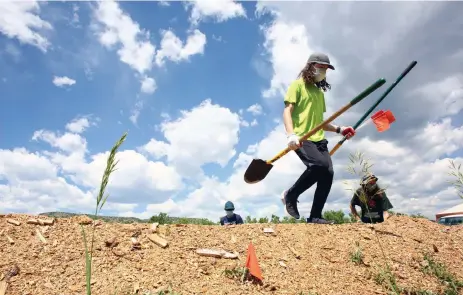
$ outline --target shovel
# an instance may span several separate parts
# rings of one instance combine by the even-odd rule
[[[394,83],[389,86],[389,87],[368,111],[363,115],[353,127],[355,131],[363,122],[366,118],[381,102],[392,90],[413,68],[417,63],[417,61],[414,61],[410,63],[410,64],[401,74]],[[338,142],[333,148],[330,152],[330,155],[333,155],[342,145],[346,140],[348,138],[344,137],[343,138],[343,139]]]
[[[253,159],[246,171],[244,175],[244,179],[246,183],[251,184],[256,183],[264,179],[273,167],[273,163],[292,150],[287,147],[273,158],[267,161],[260,159]],[[359,102],[384,84],[386,81],[385,79],[381,78],[371,85],[347,104],[327,119],[306,134],[300,137],[299,141],[303,141],[310,137],[350,108],[351,107]]]

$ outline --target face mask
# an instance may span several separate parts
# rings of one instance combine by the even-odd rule
[[[366,189],[368,193],[373,193],[377,191],[378,190],[378,186],[375,182],[374,184],[368,184],[366,185]]]
[[[315,68],[314,74],[314,78],[315,82],[319,82],[326,78],[326,68]]]
[[[229,218],[233,216],[234,212],[233,214],[233,211],[226,211],[227,218],[228,216]]]

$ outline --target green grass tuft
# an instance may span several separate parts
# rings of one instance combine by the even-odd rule
[[[100,186],[99,193],[96,199],[95,217],[97,217],[99,213],[104,205],[109,195],[105,193],[107,185],[108,185],[110,176],[116,169],[118,163],[115,159],[116,154],[119,148],[126,139],[127,133],[124,133],[120,139],[116,143],[111,150],[107,160],[106,168],[103,174]],[[84,243],[85,247],[86,277],[86,294],[91,295],[92,291],[91,290],[92,264],[93,247],[94,243],[95,226],[92,226],[92,230],[90,244],[90,250],[87,242],[87,236],[83,225],[81,225],[81,229]]]

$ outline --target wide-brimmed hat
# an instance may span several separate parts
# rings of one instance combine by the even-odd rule
[[[334,66],[330,64],[330,62],[329,58],[326,54],[317,52],[310,55],[308,61],[306,62],[311,63],[315,63],[327,65],[330,69],[335,70]]]

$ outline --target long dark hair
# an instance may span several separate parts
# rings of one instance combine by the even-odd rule
[[[331,85],[326,81],[326,78],[318,82],[315,82],[314,77],[315,68],[314,63],[307,63],[303,69],[301,71],[297,77],[298,78],[302,77],[306,85],[307,84],[313,84],[317,87],[325,92],[331,89]]]

